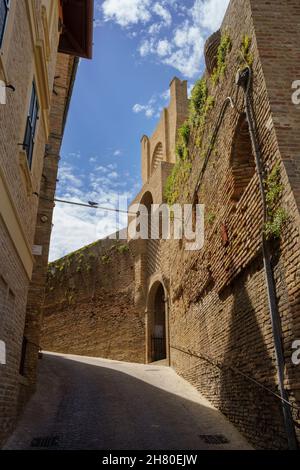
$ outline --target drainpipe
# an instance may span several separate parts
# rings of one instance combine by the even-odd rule
[[[291,410],[288,400],[288,395],[284,385],[284,370],[285,364],[282,340],[281,320],[278,308],[276,292],[276,285],[271,260],[271,255],[269,243],[263,229],[262,236],[262,250],[269,307],[275,351],[276,364],[279,388],[281,399],[284,422],[289,448],[291,450],[298,450],[298,445]],[[265,182],[265,173],[263,161],[258,141],[253,106],[250,96],[250,89],[252,82],[252,72],[249,66],[243,70],[238,72],[236,82],[244,91],[245,97],[245,108],[251,139],[252,146],[254,153],[259,181],[260,191],[263,208],[263,222],[266,223],[268,219],[266,198],[264,180]]]

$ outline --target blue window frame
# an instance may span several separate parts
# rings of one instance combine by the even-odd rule
[[[6,24],[9,8],[9,0],[0,0],[0,47],[1,49],[2,45],[4,34]]]
[[[24,139],[23,148],[26,152],[29,167],[31,168],[32,164],[32,160],[35,141],[35,134],[38,117],[39,109],[38,99],[37,96],[35,83],[33,81],[29,111],[27,119]]]

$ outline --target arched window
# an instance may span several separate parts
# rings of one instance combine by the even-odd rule
[[[163,159],[163,147],[161,143],[159,142],[156,146],[153,153],[152,159],[151,170],[151,174],[153,174],[153,173]]]
[[[235,202],[239,201],[252,178],[255,172],[255,162],[253,154],[251,141],[248,122],[244,113],[240,117],[238,122],[233,141],[231,159],[231,164],[233,179],[233,189],[231,198]]]

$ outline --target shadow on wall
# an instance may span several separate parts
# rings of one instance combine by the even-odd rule
[[[39,378],[37,392],[29,403],[15,433],[6,443],[5,449],[25,449],[30,448],[32,440],[40,437],[57,436],[57,444],[53,449],[98,449],[209,449],[251,449],[246,442],[226,419],[216,410],[207,406],[205,401],[201,403],[195,390],[183,387],[173,375],[155,376],[162,373],[160,369],[154,366],[144,370],[145,366],[105,362],[99,364],[91,359],[89,364],[86,358],[79,360],[44,354],[39,367]],[[229,441],[227,444],[209,445],[199,436],[204,434],[213,435],[222,435]],[[173,391],[163,390],[171,384]],[[167,367],[164,374],[171,372]],[[152,373],[152,379],[147,373]]]
[[[282,410],[280,401],[270,393],[230,369],[226,369],[226,365],[233,367],[278,393],[276,381],[276,373],[275,362],[272,357],[273,353],[272,333],[266,294],[264,284],[263,264],[257,260],[247,272],[223,292],[222,297],[224,301],[233,291],[234,295],[229,332],[228,341],[225,351],[224,360],[220,378],[221,383],[220,394],[220,410],[243,432],[247,431],[247,436],[255,447],[264,449],[287,448],[287,443],[283,426]],[[249,291],[253,293],[251,299],[249,296],[247,282],[253,284]],[[269,345],[267,349],[264,337],[268,336]]]

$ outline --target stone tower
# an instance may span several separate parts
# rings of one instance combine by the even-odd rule
[[[188,107],[187,86],[187,81],[181,81],[175,76],[170,84],[170,102],[168,107],[163,109],[159,122],[154,132],[150,138],[144,134],[141,140],[141,155],[142,177],[143,184],[148,183],[161,162],[175,163],[176,159],[175,154],[176,136],[177,130],[185,120],[187,116]]]

